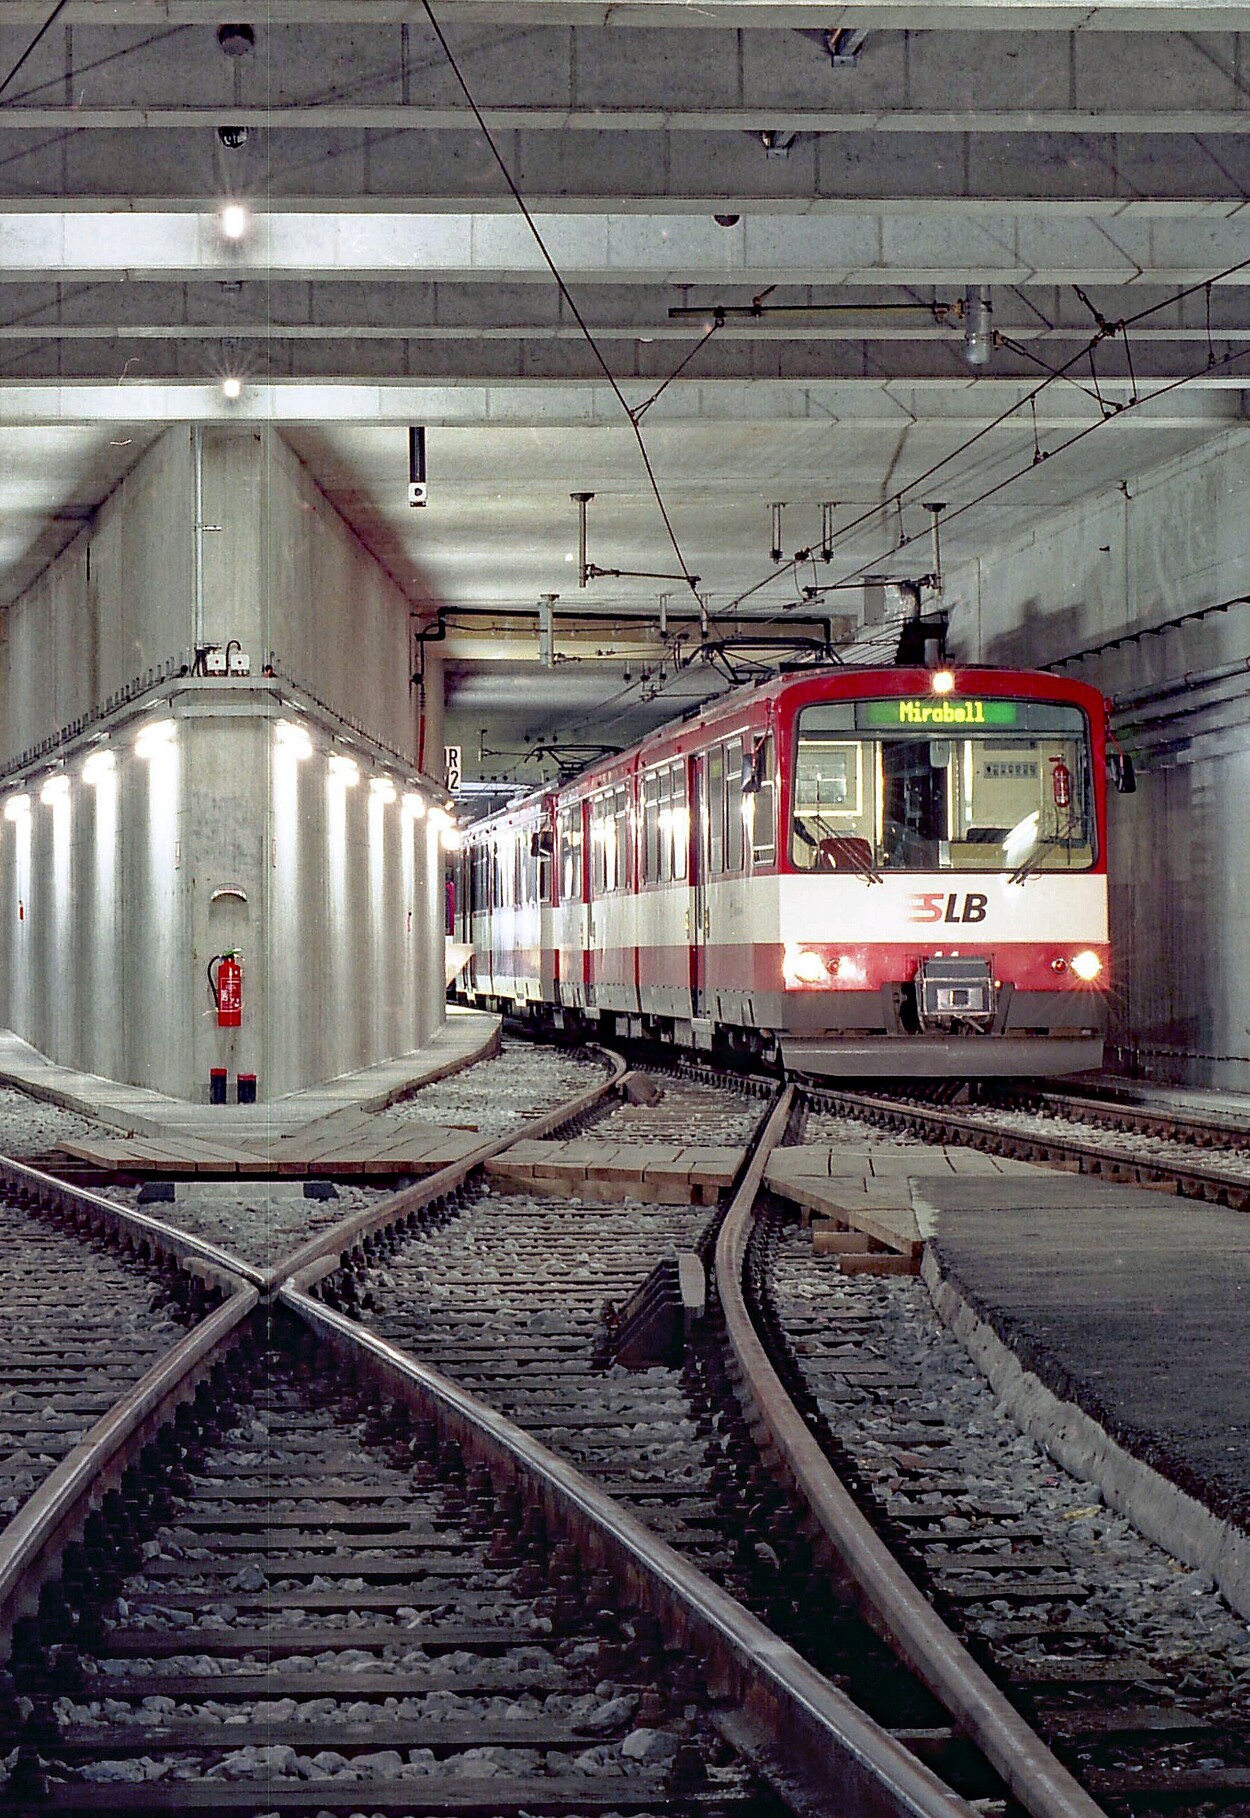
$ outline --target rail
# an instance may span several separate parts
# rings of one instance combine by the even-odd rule
[[[789,1085],[779,1098],[721,1228],[715,1253],[716,1282],[727,1333],[753,1414],[855,1586],[859,1600],[902,1657],[984,1755],[1032,1818],[1102,1818],[1102,1809],[1056,1759],[933,1610],[853,1501],[792,1401],[766,1353],[747,1306],[742,1283],[755,1208],[769,1154],[784,1136],[792,1112],[795,1088]]]
[[[97,1231],[102,1226],[115,1233],[125,1233],[141,1253],[146,1248],[186,1266],[195,1261],[213,1272],[240,1277],[255,1288],[264,1288],[265,1274],[217,1245],[181,1231],[160,1220],[121,1205],[98,1194],[7,1157],[0,1157],[0,1186],[36,1209],[65,1214]]]
[[[610,1063],[605,1079],[560,1104],[477,1146],[458,1161],[315,1236],[267,1272],[262,1279],[266,1294],[274,1293],[289,1279],[317,1265],[321,1274],[332,1272],[346,1254],[371,1237],[456,1190],[484,1163],[520,1141],[542,1139],[595,1106],[625,1079],[629,1067],[624,1059],[608,1049],[595,1049]]]
[[[79,1529],[93,1507],[175,1409],[237,1342],[243,1325],[260,1300],[255,1286],[236,1279],[234,1292],[150,1368],[133,1388],[99,1419],[32,1494],[0,1534],[0,1658],[7,1657],[14,1623],[35,1608],[40,1587],[58,1569],[60,1552]]]
[[[315,1262],[279,1293],[279,1302],[348,1363],[367,1368],[383,1392],[432,1419],[498,1479],[524,1476],[540,1485],[547,1512],[574,1538],[586,1557],[613,1570],[628,1593],[656,1616],[669,1639],[706,1661],[713,1691],[742,1709],[754,1746],[800,1777],[823,1809],[854,1818],[972,1818],[973,1808],[731,1597],[574,1468],[520,1428],[447,1378],[308,1296],[304,1280],[318,1271]]]

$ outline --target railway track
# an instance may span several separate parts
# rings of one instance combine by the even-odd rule
[[[1099,1803],[1118,1813],[1245,1809],[1250,1790],[1250,1659],[1245,1626],[1200,1573],[1184,1569],[1104,1506],[1097,1487],[1072,1479],[1008,1420],[961,1345],[938,1323],[924,1285],[913,1278],[854,1276],[815,1262],[795,1219],[772,1200],[753,1227],[741,1226],[739,1265],[767,1356],[792,1394],[818,1456],[806,1452],[809,1497],[830,1527],[845,1530],[844,1555],[856,1558],[862,1594],[873,1601],[888,1595],[872,1539],[855,1533],[848,1501],[991,1676]],[[838,1119],[823,1107],[810,1133],[822,1142],[864,1141],[862,1120]],[[917,1174],[927,1167],[918,1138],[912,1132],[875,1139],[884,1150],[902,1145]],[[803,1451],[803,1432],[796,1425],[777,1440]]]
[[[14,1812],[223,1812],[772,1812],[779,1784],[798,1809],[966,1818],[970,1809],[900,1743],[634,1516],[504,1417],[349,1319],[243,1260],[231,1271],[214,1246],[101,1198],[9,1165],[6,1187],[21,1179],[48,1220],[118,1230],[141,1253],[207,1277],[220,1300],[64,1458],[0,1535],[0,1636],[9,1638],[8,1674],[0,1680],[1,1808]],[[387,1223],[424,1217],[453,1183],[433,1179],[306,1243],[306,1275],[317,1277],[341,1240],[371,1244]],[[560,1109],[576,1118],[589,1108],[585,1092]]]
[[[1154,1187],[1238,1210],[1250,1210],[1250,1135],[1234,1126],[1160,1110],[1120,1106],[1056,1093],[1030,1092],[1023,1101],[972,1106],[939,1103],[912,1095],[846,1090],[804,1082],[802,1089],[814,1111],[854,1118],[879,1130],[912,1135],[931,1142],[959,1144],[992,1153],[1084,1173],[1115,1182]]]
[[[1181,1689],[1180,1714],[1166,1724],[1156,1647],[1090,1678],[1064,1680],[1055,1661],[1111,1658],[1083,1593],[1057,1615],[1041,1563],[984,1564],[1034,1549],[1031,1513],[992,1489],[923,1476],[947,1443],[908,1400],[886,1412],[881,1385],[846,1367],[847,1343],[880,1366],[862,1307],[820,1302],[816,1317],[793,1281],[792,1231],[772,1219],[733,1261],[732,1218],[721,1231],[720,1284],[731,1358],[714,1309],[688,1323],[681,1362],[625,1371],[604,1352],[603,1315],[673,1243],[710,1257],[716,1214],[697,1205],[653,1211],[481,1188],[479,1168],[511,1140],[502,1130],[447,1176],[363,1201],[278,1263],[239,1262],[230,1281],[221,1250],[56,1183],[37,1189],[59,1220],[119,1218],[165,1269],[200,1270],[199,1294],[230,1296],[175,1348],[188,1358],[185,1381],[167,1357],[137,1397],[148,1408],[105,1466],[108,1434],[37,1494],[0,1539],[0,1621],[14,1630],[13,1683],[0,1682],[12,1766],[0,1809],[156,1811],[560,1811],[608,1809],[587,1791],[592,1765],[620,1811],[766,1811],[796,1773],[800,1809],[967,1812],[964,1798],[1071,1818],[1099,1809],[984,1678],[988,1662],[1100,1797],[1123,1812],[1153,1809],[1162,1773],[1190,1804],[1236,1802],[1238,1747],[1211,1686]],[[389,1722],[421,1736],[445,1685],[399,1694],[403,1662],[419,1666],[407,1635],[487,1609],[558,1666],[590,1669],[521,1709],[535,1688],[465,1692],[461,1727],[393,1749]],[[711,1074],[666,1084],[659,1104],[608,1104],[598,1083],[545,1115],[540,1125],[620,1147],[694,1135],[741,1136],[759,1110]],[[933,1632],[925,1640],[856,1554],[889,1543],[946,1612],[980,1611],[967,1657],[915,1588]],[[132,1473],[107,1507],[121,1541],[57,1505],[67,1479],[120,1482],[121,1458]],[[734,1273],[760,1283],[755,1313],[784,1381],[770,1385],[730,1313]],[[868,1394],[879,1422],[863,1454],[829,1417],[829,1375]],[[833,1458],[846,1472],[859,1540],[831,1524],[805,1473]],[[101,1661],[146,1662],[168,1689],[90,1699]],[[829,1597],[848,1584],[908,1663],[908,1676]],[[883,1444],[911,1458],[880,1509],[862,1459]],[[516,1729],[493,1741],[495,1725],[566,1720],[565,1739],[526,1753]],[[345,1687],[301,1699],[307,1665],[354,1678],[353,1718]],[[1133,1688],[1146,1747],[1105,1701],[1111,1683]],[[748,1229],[763,1167],[758,1152],[734,1199],[740,1230]],[[611,1708],[634,1728],[594,1735],[569,1714]],[[405,1572],[405,1604],[378,1604],[388,1560]],[[437,1573],[455,1537],[469,1545],[462,1572]],[[280,1494],[257,1496],[270,1454],[280,1465]],[[837,1332],[839,1367],[822,1375],[824,1329]],[[695,1642],[718,1664],[711,1675],[688,1670]],[[435,1666],[465,1652],[435,1642],[421,1650]],[[205,1701],[193,1678],[240,1681]],[[905,1282],[870,1285],[878,1296],[916,1290]],[[866,1288],[820,1271],[840,1294]],[[140,1653],[150,1616],[162,1640]],[[757,1670],[783,1658],[782,1684]],[[100,1654],[120,1626],[126,1647]],[[1010,1571],[1026,1586],[1001,1597]],[[226,1593],[214,1618],[194,1614]],[[609,1611],[625,1622],[606,1640]]]

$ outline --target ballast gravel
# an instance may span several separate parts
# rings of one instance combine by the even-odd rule
[[[106,1245],[70,1236],[48,1225],[27,1210],[0,1204],[0,1529],[97,1420],[185,1333],[187,1323],[169,1302],[154,1271],[136,1262],[124,1263]]]
[[[57,1150],[66,1142],[102,1134],[102,1127],[76,1112],[38,1099],[16,1088],[0,1085],[0,1153],[16,1160],[33,1161]]]
[[[1032,1612],[1103,1619],[1117,1647],[1164,1670],[1176,1696],[1234,1690],[1250,1697],[1250,1627],[1221,1598],[1209,1577],[1180,1563],[1103,1504],[1099,1487],[1073,1478],[1011,1420],[961,1344],[939,1321],[926,1289],[916,1278],[843,1276],[832,1259],[813,1256],[809,1235],[787,1222],[776,1229],[771,1252],[770,1305],[781,1331],[803,1329],[794,1360],[833,1438],[849,1459],[861,1484],[880,1505],[901,1499],[913,1508],[950,1505],[951,1490],[926,1487],[924,1459],[899,1444],[900,1420],[941,1430],[941,1462],[929,1474],[966,1483],[963,1497],[1004,1511],[1003,1519],[1024,1518],[1039,1530],[1035,1545],[1056,1555],[1058,1572],[1076,1577],[1089,1593],[1079,1600],[1032,1607]],[[989,1596],[975,1625],[991,1644],[1020,1613],[1012,1603]],[[824,1116],[808,1119],[807,1139],[827,1142],[849,1133],[862,1145],[864,1125]],[[837,1367],[850,1355],[861,1363],[876,1360],[895,1386],[860,1387]],[[976,1524],[967,1511],[942,1515],[927,1536],[966,1535]],[[1011,1652],[1043,1655],[1049,1645],[1036,1637],[1013,1636]],[[873,1143],[922,1148],[913,1138],[874,1135]],[[1011,1552],[1010,1539],[986,1547]]]
[[[105,1186],[103,1194],[129,1209],[139,1209],[188,1234],[213,1242],[258,1267],[270,1267],[305,1241],[391,1196],[392,1188],[326,1180],[297,1181],[262,1179],[251,1181],[189,1181],[156,1188]],[[595,1084],[604,1077],[604,1064],[592,1057],[506,1039],[500,1053],[422,1089],[389,1109],[386,1117],[479,1132],[484,1136],[499,1135]]]
[[[186,1651],[82,1650],[80,1686],[51,1705],[56,1725],[91,1736],[91,1749],[76,1771],[86,1783],[119,1787],[157,1781],[256,1784],[259,1794],[314,1783],[391,1787],[404,1781],[575,1779],[642,1786],[631,1811],[646,1810],[646,1785],[658,1785],[683,1741],[704,1733],[698,1707],[664,1692],[666,1669],[647,1693],[602,1671],[630,1633],[588,1613],[586,1634],[553,1633],[552,1620],[514,1588],[515,1563],[493,1564],[490,1521],[459,1532],[435,1468],[400,1466],[365,1438],[374,1413],[328,1407],[281,1366],[267,1376],[264,1403],[242,1408],[195,1468],[195,1494],[142,1544],[143,1561],[106,1608],[106,1619],[132,1632],[140,1616],[164,1637],[213,1616],[214,1633],[198,1628]],[[223,1548],[246,1556],[255,1542],[234,1530],[229,1509],[263,1491],[268,1507],[274,1485],[290,1484],[280,1506],[321,1538],[326,1561],[360,1559],[363,1577],[284,1578],[282,1530],[268,1529],[266,1569],[247,1566],[281,1601],[280,1628],[326,1623],[325,1611],[298,1607],[299,1596],[345,1603],[368,1588],[369,1547],[334,1531],[334,1519],[352,1506],[333,1502],[334,1481],[343,1473],[378,1490],[415,1531],[411,1547],[398,1540],[383,1551],[389,1562],[411,1550],[414,1580],[436,1581],[438,1556],[452,1561],[446,1605],[356,1617],[375,1632],[364,1647],[335,1643],[307,1654],[289,1654],[269,1639],[249,1653],[213,1653],[214,1640],[235,1632],[240,1613],[220,1589]],[[440,1628],[483,1625],[517,1631],[515,1644],[439,1649]],[[423,1746],[368,1746],[368,1726],[421,1728]],[[108,1754],[111,1727],[151,1729],[151,1749]],[[232,1697],[231,1680],[273,1675],[275,1695]],[[712,1760],[708,1772],[731,1792],[742,1792],[742,1768]],[[332,1675],[334,1695],[299,1696],[298,1681]],[[193,1599],[203,1591],[200,1611],[162,1607],[162,1598]],[[207,1526],[216,1510],[225,1524],[212,1546],[201,1545]],[[542,1747],[526,1741],[524,1730],[537,1724],[551,1732]],[[440,1534],[434,1556],[420,1542],[426,1529]],[[281,1727],[289,1735],[266,1742],[263,1731]],[[377,1677],[394,1677],[395,1692],[387,1696]],[[473,1747],[473,1726],[494,1732]],[[153,1678],[170,1682],[170,1694],[151,1690]],[[362,1676],[362,1696],[354,1696],[346,1682]],[[188,1746],[188,1729],[203,1733],[198,1747]],[[294,1554],[309,1543],[291,1536]],[[308,1731],[304,1747],[291,1730]]]
[[[657,1075],[649,1077],[659,1096],[651,1103],[609,1098],[583,1121],[582,1137],[620,1145],[665,1143],[704,1147],[745,1147],[768,1108],[769,1099],[678,1076]]]
[[[387,1116],[478,1131],[484,1136],[500,1134],[591,1087],[604,1077],[605,1063],[593,1056],[505,1038],[499,1053],[460,1072],[422,1088],[390,1107]]]

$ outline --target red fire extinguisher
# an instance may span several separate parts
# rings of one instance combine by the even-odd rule
[[[241,988],[242,973],[241,958],[237,951],[231,950],[211,958],[207,970],[209,985],[217,1011],[218,1027],[239,1027],[241,1023],[242,993]]]
[[[1051,759],[1052,767],[1052,794],[1055,807],[1066,808],[1071,807],[1072,795],[1072,781],[1070,769],[1061,758]]]

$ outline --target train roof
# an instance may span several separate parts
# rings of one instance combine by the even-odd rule
[[[729,732],[763,725],[774,717],[780,701],[796,710],[816,699],[855,699],[873,696],[930,693],[934,671],[920,666],[872,665],[833,665],[793,671],[728,691],[656,729],[619,753],[600,758],[563,784],[546,784],[475,824],[471,830],[489,825],[495,828],[531,814],[552,794],[581,796],[629,776],[638,764],[680,756],[702,743],[717,728]],[[1012,693],[1043,700],[1072,701],[1092,714],[1103,710],[1104,696],[1091,684],[1046,672],[952,662],[942,665],[956,675],[955,695]]]

